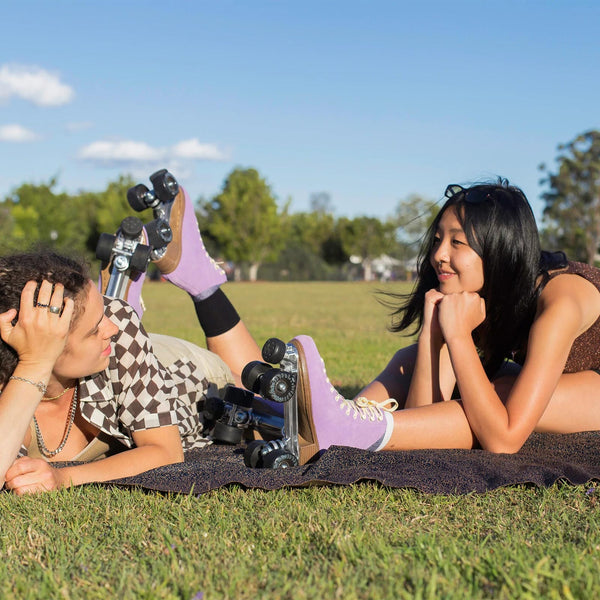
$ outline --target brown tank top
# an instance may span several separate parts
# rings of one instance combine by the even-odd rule
[[[596,370],[600,369],[600,317],[583,333],[575,339],[571,348],[564,370],[565,373],[570,373],[588,370]],[[569,262],[566,268],[549,273],[550,279],[562,274],[575,274],[582,277],[591,283],[600,291],[600,269],[591,266],[587,264],[576,262]]]

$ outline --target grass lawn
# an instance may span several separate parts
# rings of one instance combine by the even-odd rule
[[[7,493],[0,494],[0,598],[180,598],[185,599],[236,598],[598,598],[600,594],[600,487],[559,484],[545,490],[521,485],[482,495],[450,496],[427,495],[411,490],[393,490],[372,483],[353,486],[297,489],[268,492],[231,487],[199,496],[167,496],[153,493],[88,486],[22,499]],[[375,376],[405,339],[386,333],[387,310],[373,299],[374,285],[337,283],[239,283],[224,287],[260,344],[271,335],[288,339],[301,332],[313,336],[324,358],[332,381],[350,395]],[[147,284],[144,295],[148,310],[143,320],[149,331],[171,334],[202,343],[192,306],[183,293],[166,284]]]

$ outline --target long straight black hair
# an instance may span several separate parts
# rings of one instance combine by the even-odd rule
[[[416,286],[410,295],[395,295],[404,302],[393,312],[391,331],[408,331],[407,335],[419,331],[423,323],[424,299],[427,291],[440,285],[430,260],[434,239],[442,216],[448,209],[454,209],[470,246],[482,258],[484,283],[479,293],[485,302],[486,316],[484,321],[472,334],[487,373],[492,375],[512,353],[524,347],[536,311],[537,289],[536,281],[541,269],[541,251],[538,231],[532,210],[524,194],[519,188],[509,185],[505,179],[495,184],[479,184],[460,189],[445,202],[425,235],[418,259]]]

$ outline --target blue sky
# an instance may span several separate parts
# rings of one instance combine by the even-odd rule
[[[57,1],[23,0],[4,3],[0,59],[0,196],[25,181],[44,182],[58,174],[58,190],[99,190],[121,173],[130,173],[141,182],[158,167],[167,166],[194,197],[218,194],[227,174],[236,166],[257,168],[282,203],[291,197],[293,211],[307,210],[311,193],[328,192],[338,215],[390,216],[399,201],[414,193],[438,200],[448,182],[462,183],[502,175],[523,188],[539,217],[542,208],[539,163],[554,164],[558,146],[586,130],[600,128],[600,4],[596,1],[470,0],[405,2],[344,0],[200,1],[143,2],[138,0]]]

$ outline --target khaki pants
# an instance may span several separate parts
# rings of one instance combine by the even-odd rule
[[[222,359],[217,355],[188,341],[166,335],[149,333],[152,342],[155,355],[164,366],[168,366],[179,360],[188,360],[196,364],[201,372],[205,375],[206,379],[220,391],[228,384],[235,384],[234,379],[230,369]]]

